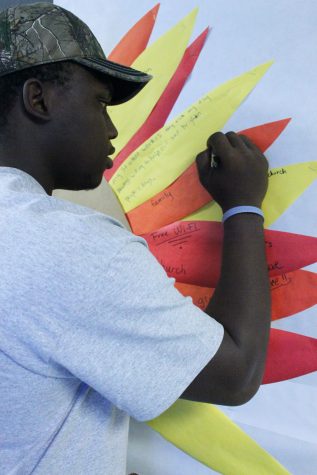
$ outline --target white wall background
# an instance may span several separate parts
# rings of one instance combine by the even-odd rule
[[[163,0],[152,39],[157,38],[196,6],[200,8],[193,37],[197,36],[208,24],[213,28],[192,75],[172,112],[173,117],[213,87],[267,60],[274,59],[275,63],[257,87],[226,125],[225,130],[240,130],[255,125],[288,117],[293,118],[286,130],[267,153],[272,167],[316,159],[317,139],[317,2],[313,0]],[[237,408],[221,408],[252,437],[290,470],[293,475],[313,475],[317,473],[317,377],[316,373],[285,382],[262,387],[254,399],[244,406]],[[128,472],[134,471],[142,475],[206,475],[214,472],[198,463],[168,443],[145,425],[131,421],[128,468]],[[155,4],[155,0],[117,0],[113,2],[98,0],[60,0],[56,2],[81,17],[93,30],[107,53],[111,50],[132,25]],[[317,188],[316,182],[279,219],[271,228],[280,230],[316,236],[317,222],[316,214]],[[115,200],[103,184],[98,191],[73,194],[60,193],[61,196],[94,206],[124,219]],[[317,338],[317,309],[315,307],[300,314],[275,322],[273,326]],[[311,270],[317,271],[317,266],[310,266]]]

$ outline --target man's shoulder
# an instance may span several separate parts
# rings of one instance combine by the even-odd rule
[[[42,219],[50,221],[52,225],[55,224],[59,229],[62,222],[65,226],[68,232],[91,232],[100,230],[102,232],[106,231],[117,236],[131,234],[118,220],[111,216],[87,207],[77,204],[52,196],[46,196],[47,204],[44,210],[42,208]]]
[[[0,245],[11,254],[15,254],[20,261],[28,261],[36,256],[38,263],[43,260],[47,263],[63,261],[63,266],[70,265],[74,258],[87,258],[92,266],[102,256],[103,262],[109,260],[119,253],[122,248],[131,242],[144,242],[125,228],[119,221],[108,215],[54,196],[47,195],[41,185],[30,176],[19,170],[4,168],[0,171],[1,186],[0,193],[0,205],[2,212],[0,216],[0,224],[3,231]]]
[[[129,231],[117,220],[110,216],[87,207],[54,197],[47,196],[43,196],[44,203],[38,203],[38,206],[33,205],[33,209],[29,215],[30,223],[37,231],[50,245],[53,249],[56,245],[59,249],[71,249],[78,252],[90,251],[98,253],[103,249],[104,251],[112,249],[112,251],[119,250],[125,243],[134,238],[133,234]]]

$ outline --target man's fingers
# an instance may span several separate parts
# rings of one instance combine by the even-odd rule
[[[244,135],[240,135],[241,139],[242,140],[243,140],[247,148],[253,152],[256,156],[265,160],[267,167],[269,167],[269,164],[267,159],[260,149],[246,136]]]
[[[211,168],[211,161],[210,152],[209,150],[205,150],[197,155],[196,159],[196,163],[198,171],[199,178],[202,184],[206,187],[208,187],[208,185],[211,175],[212,172],[213,174],[213,168]]]
[[[230,147],[239,147],[244,146],[244,142],[236,132],[230,131],[225,134],[221,132],[217,132],[210,136],[207,142],[207,146],[218,152],[220,154],[221,149],[227,151]]]
[[[231,147],[239,148],[243,148],[245,146],[255,152],[259,152],[261,153],[257,146],[245,135],[239,134],[231,131],[224,134],[221,132],[217,132],[210,136],[207,142],[207,146],[212,149],[215,154],[221,156],[222,153],[228,153]]]
[[[262,153],[258,147],[245,135],[241,135],[243,134],[239,135],[240,138],[244,143],[247,147],[247,148],[252,150],[253,152]]]
[[[232,153],[234,149],[227,137],[222,132],[217,132],[208,138],[207,145],[208,147],[214,155],[218,157],[218,161],[220,165],[225,163],[231,159]]]
[[[210,168],[210,154],[208,150],[205,150],[197,155],[196,160],[197,166],[199,171],[201,170],[203,173]]]
[[[265,157],[256,145],[245,135],[237,134],[233,132],[229,132],[225,134],[221,132],[217,132],[210,136],[207,142],[207,145],[210,151],[215,155],[219,157],[219,162],[226,166],[226,164],[230,166],[236,156],[236,152],[242,152],[242,156],[248,156],[250,152],[256,156],[262,156],[266,161]]]
[[[243,150],[246,146],[246,145],[239,135],[236,133],[231,131],[225,134],[228,140],[233,147],[238,148]]]
[[[229,141],[225,135],[221,132],[217,132],[212,135],[209,138],[207,142],[207,147],[212,150],[214,154],[219,156],[227,154],[230,149],[231,149],[231,145]]]

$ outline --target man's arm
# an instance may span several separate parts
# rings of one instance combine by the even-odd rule
[[[230,217],[224,224],[224,233],[221,275],[214,294],[205,312],[224,325],[224,339],[217,353],[180,397],[190,400],[228,405],[238,405],[248,401],[256,392],[262,380],[270,325],[270,296],[263,230],[263,220],[258,214],[244,213]],[[267,189],[267,161],[261,153],[247,138],[231,133],[225,135],[218,133],[209,138],[208,145],[219,158],[218,168],[210,169],[210,150],[199,155],[197,161],[200,177],[203,184],[221,206],[224,212],[234,206],[247,205],[260,207]]]

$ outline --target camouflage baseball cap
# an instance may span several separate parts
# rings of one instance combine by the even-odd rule
[[[138,93],[148,82],[152,77],[144,73],[108,60],[96,38],[86,24],[73,14],[63,8],[51,3],[34,3],[15,6],[0,12],[0,77],[5,75],[36,66],[64,61],[71,61],[103,74],[112,80],[114,89],[111,105],[119,104],[128,100]]]

